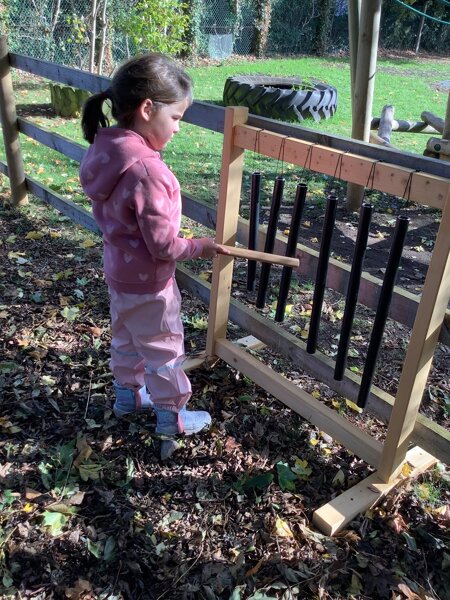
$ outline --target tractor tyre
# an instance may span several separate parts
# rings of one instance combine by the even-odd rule
[[[224,86],[223,103],[227,106],[246,106],[252,114],[292,122],[300,121],[311,118],[317,121],[333,116],[337,108],[337,91],[335,87],[321,82],[305,83],[301,78],[287,77],[275,77],[259,75],[244,75],[227,78]]]

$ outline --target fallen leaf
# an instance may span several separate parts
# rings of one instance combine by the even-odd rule
[[[343,470],[339,468],[339,470],[334,477],[332,481],[332,485],[333,487],[344,486],[345,482],[345,474]]]
[[[410,464],[406,462],[403,466],[401,470],[401,473],[403,477],[409,477],[413,469],[411,465]]]
[[[244,577],[250,577],[256,574],[260,569],[264,561],[264,559],[260,559],[256,565],[250,569],[245,573]]]
[[[421,596],[420,596],[411,590],[406,584],[402,583],[401,583],[397,586],[399,590],[408,600],[421,600]]]
[[[43,524],[48,530],[51,534],[55,536],[61,534],[62,529],[67,522],[69,518],[62,513],[49,511],[45,511],[43,514]]]
[[[81,247],[86,248],[91,248],[96,246],[96,241],[88,238],[82,242]]]
[[[31,231],[26,234],[25,239],[30,240],[38,240],[42,238],[45,234],[41,232],[37,231]]]
[[[397,534],[401,533],[407,529],[407,526],[404,520],[401,515],[398,514],[388,520],[387,523],[390,528]]]
[[[295,463],[293,467],[292,466],[292,471],[296,474],[298,478],[306,480],[311,475],[312,471],[308,464],[308,461],[300,459],[299,457],[295,457]]]
[[[293,537],[293,534],[289,526],[286,521],[285,521],[278,516],[276,518],[274,529],[274,534],[280,537]]]
[[[81,600],[85,592],[92,592],[92,586],[88,580],[79,579],[73,588],[65,588],[65,596],[70,600]]]
[[[363,412],[363,409],[358,406],[357,405],[357,404],[348,399],[345,400],[347,407],[356,412],[361,413]]]

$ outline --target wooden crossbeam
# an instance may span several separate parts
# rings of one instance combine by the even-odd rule
[[[382,162],[297,139],[284,136],[270,131],[257,129],[248,125],[241,125],[236,127],[234,140],[237,147],[253,151],[257,147],[260,154],[276,159],[282,158],[284,162],[308,168],[314,171],[332,176],[356,184],[366,186],[400,197],[406,196],[412,201],[436,208],[443,209],[450,186],[450,181],[444,178],[426,174],[392,164]]]

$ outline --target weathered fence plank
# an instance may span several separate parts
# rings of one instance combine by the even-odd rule
[[[86,150],[82,145],[72,141],[58,134],[45,129],[41,126],[38,127],[29,121],[23,118],[18,118],[19,131],[42,144],[57,151],[66,156],[78,162],[80,162]]]
[[[26,72],[46,78],[50,80],[92,92],[99,92],[109,87],[110,82],[109,78],[97,75],[77,69],[60,65],[47,61],[13,53],[9,53],[11,66]]]

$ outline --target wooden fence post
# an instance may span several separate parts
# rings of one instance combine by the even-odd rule
[[[28,200],[24,169],[19,140],[19,134],[15,104],[9,60],[9,56],[6,36],[0,36],[0,116],[3,132],[5,149],[9,175],[12,199],[12,203],[15,205],[25,204]]]
[[[368,2],[362,2],[360,17],[356,69],[354,74],[355,80],[352,89],[352,138],[365,141],[369,141],[375,75],[376,69],[380,17],[381,13],[381,0],[372,0]],[[347,187],[347,209],[355,211],[359,210],[364,194],[364,187],[350,182]]]

